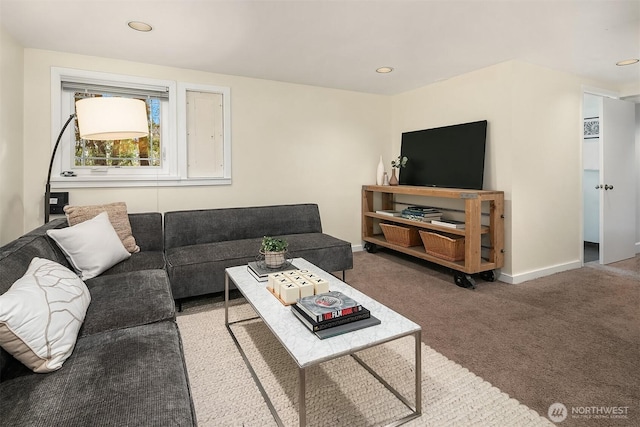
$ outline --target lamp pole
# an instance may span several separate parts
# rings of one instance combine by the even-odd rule
[[[44,222],[45,224],[49,222],[50,208],[50,183],[52,168],[56,152],[62,137],[66,129],[71,121],[76,117],[75,113],[70,115],[59,134],[56,142],[54,146],[50,161],[47,180],[45,190],[44,213]]]

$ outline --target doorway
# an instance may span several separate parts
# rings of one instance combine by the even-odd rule
[[[583,99],[583,179],[583,215],[584,219],[583,234],[584,264],[600,260],[599,244],[600,234],[600,195],[597,188],[600,182],[600,117],[602,113],[602,96],[585,93]]]
[[[598,94],[585,92],[583,99],[583,119],[584,123],[583,140],[583,237],[583,263],[596,261],[603,265],[635,257],[636,227],[636,203],[637,183],[635,177],[635,130],[637,126],[635,116],[635,105],[630,102]]]

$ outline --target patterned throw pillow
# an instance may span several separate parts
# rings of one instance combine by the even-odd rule
[[[18,360],[35,372],[42,373],[51,372],[60,368],[73,351],[77,337],[91,299],[90,294],[85,284],[76,274],[65,267],[53,261],[35,257],[31,262],[26,273],[12,285],[8,291],[0,296],[0,346]]]
[[[109,219],[125,248],[131,253],[135,253],[140,251],[134,238],[128,216],[127,207],[124,202],[116,202],[110,204],[86,206],[65,206],[64,211],[66,215],[69,226],[72,226],[93,218],[101,212],[107,212]]]
[[[130,257],[130,253],[126,250],[109,220],[106,212],[101,212],[96,217],[67,228],[47,230],[47,235],[54,240],[64,253],[71,264],[83,280],[87,280],[99,275],[116,264]]]

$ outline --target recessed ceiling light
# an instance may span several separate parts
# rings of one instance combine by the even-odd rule
[[[391,73],[394,69],[391,67],[379,67],[381,68],[377,68],[376,71],[378,73],[386,74],[387,73]]]
[[[139,21],[131,21],[127,23],[129,27],[137,31],[146,32],[148,32],[152,30],[152,26],[146,23]]]
[[[640,62],[640,59],[628,59],[626,60],[622,60],[617,62],[616,65],[618,66],[622,66],[631,65]]]

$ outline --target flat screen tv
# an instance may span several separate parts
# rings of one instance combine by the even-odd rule
[[[409,185],[482,190],[483,184],[487,121],[481,121],[402,133],[401,156],[406,156],[408,159],[405,167],[400,169],[398,178],[401,185]]]

